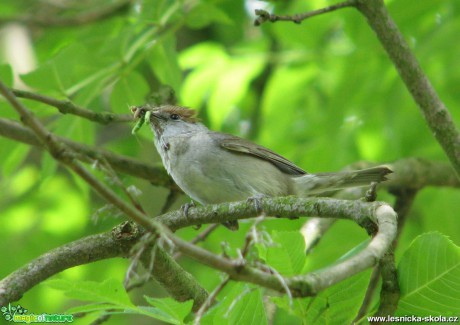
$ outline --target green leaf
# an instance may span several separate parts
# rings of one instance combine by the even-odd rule
[[[366,248],[369,244],[371,240],[370,239],[366,239],[358,245],[354,247],[347,252],[338,259],[336,263],[341,262],[345,260],[354,256],[359,253]]]
[[[27,74],[21,75],[21,79],[28,85],[34,88],[47,90],[51,89],[60,91],[61,93],[66,94],[74,89],[81,87],[90,80],[100,74],[102,70],[97,58],[86,47],[79,43],[75,43],[64,48],[54,57],[38,67],[37,69]]]
[[[200,107],[209,98],[208,113],[213,128],[220,128],[224,120],[228,115],[240,102],[248,91],[251,81],[259,75],[264,67],[266,60],[265,55],[259,55],[260,47],[264,46],[264,42],[256,43],[256,50],[249,48],[251,54],[247,55],[234,56],[230,56],[222,46],[212,43],[203,43],[193,47],[182,53],[181,58],[181,66],[185,69],[194,69],[188,75],[183,84],[181,95],[184,104],[193,107]],[[253,52],[257,52],[255,56]]]
[[[4,158],[2,158],[2,167],[1,172],[2,170],[3,175],[10,175],[21,166],[22,163],[27,156],[30,151],[30,146],[23,144],[18,144],[10,145],[10,140],[7,144],[3,142],[0,148],[0,156]]]
[[[5,84],[10,87],[12,87],[13,83],[13,73],[10,65],[8,64],[0,64],[0,80]]]
[[[299,67],[297,66],[291,67],[286,67],[282,66],[276,69],[271,75],[267,83],[262,100],[262,108],[264,116],[264,122],[261,128],[260,139],[263,144],[276,151],[278,146],[283,143],[279,139],[290,139],[290,141],[284,141],[284,143],[296,142],[292,134],[299,133],[305,134],[308,124],[309,118],[303,116],[305,109],[299,109],[302,105],[304,98],[309,94],[305,90],[309,88],[309,84],[313,78],[317,77],[318,69],[313,65],[307,65]],[[297,144],[293,149],[297,153],[299,148]],[[308,115],[312,114],[311,109],[308,109]],[[283,113],[280,115],[281,109]]]
[[[225,71],[229,59],[227,54],[222,46],[211,42],[205,42],[194,46],[182,52],[180,56],[180,64],[183,69],[193,69],[189,74],[182,85],[181,92],[181,97],[184,104],[193,107],[200,107],[203,100],[209,96],[209,93],[214,86],[215,82],[219,75]]]
[[[179,302],[169,297],[165,298],[153,298],[146,296],[144,296],[148,303],[155,307],[159,310],[168,315],[174,320],[173,324],[182,324],[186,316],[191,312],[193,304],[193,300],[189,300],[185,302]]]
[[[259,288],[255,290],[253,286],[243,283],[236,283],[232,282],[219,294],[218,302],[211,307],[202,317],[200,324],[205,325],[212,325],[216,324],[220,325],[233,324],[267,324],[266,313],[262,297],[262,290]]]
[[[178,58],[176,48],[176,41],[174,37],[170,36],[166,38],[161,42],[157,44],[152,48],[150,56],[150,64],[154,73],[157,77],[163,84],[171,86],[177,93],[180,89],[182,78],[182,72],[179,66],[178,62]]]
[[[401,293],[401,297],[396,314],[400,316],[407,315],[427,316],[432,315],[456,315],[460,314],[460,248],[453,243],[450,239],[441,234],[432,232],[422,235],[416,238],[404,254],[398,266],[398,276]]]
[[[284,232],[272,231],[272,238],[275,244],[271,246],[265,246],[257,245],[260,256],[265,259],[268,265],[269,265],[282,275],[289,276],[295,275],[301,273],[305,266],[307,259],[305,253],[305,243],[301,234],[297,231],[282,231]]]
[[[88,313],[92,312],[101,311],[105,312],[109,309],[115,309],[118,307],[111,304],[103,303],[97,303],[93,304],[89,304],[73,307],[67,310],[67,312],[71,314],[80,313]],[[124,307],[119,306],[118,308],[124,311]]]
[[[272,298],[278,307],[282,308],[302,319],[305,324],[350,324],[356,315],[362,302],[368,283],[369,276],[371,271],[368,271],[358,274],[322,291],[316,296],[311,298],[293,299],[291,305],[288,297],[276,297]]]
[[[210,3],[201,3],[193,7],[186,17],[186,23],[188,27],[197,29],[202,28],[214,22],[223,24],[228,25],[232,23],[232,21],[225,11],[222,10]]]
[[[117,113],[127,113],[129,106],[136,105],[141,105],[146,101],[145,97],[149,90],[149,88],[146,82],[139,73],[135,72],[131,72],[128,76],[123,76],[118,80],[113,89],[110,97],[110,101],[113,111]]]
[[[213,89],[209,99],[209,118],[214,128],[221,128],[224,120],[228,115],[240,102],[248,91],[251,81],[261,73],[265,63],[265,57],[262,55],[249,55],[232,58],[226,66],[225,70],[220,73],[214,82]]]
[[[262,297],[261,289],[257,289],[244,296],[239,300],[237,300],[233,306],[230,306],[230,308],[227,312],[229,323],[232,324],[259,325],[268,324],[266,313]]]
[[[108,279],[103,282],[85,281],[57,279],[53,279],[44,282],[50,287],[64,292],[68,297],[84,301],[92,301],[100,304],[103,303],[109,303],[122,308],[133,308],[134,306],[131,302],[129,297],[125,289],[120,281],[113,279]]]

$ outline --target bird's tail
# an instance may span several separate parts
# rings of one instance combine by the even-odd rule
[[[294,187],[296,195],[301,196],[317,195],[325,192],[334,191],[351,187],[359,187],[368,186],[374,182],[379,183],[388,179],[386,175],[392,173],[392,170],[386,166],[379,166],[361,170],[339,172],[335,173],[329,173],[309,174],[300,176],[293,178],[294,182]]]

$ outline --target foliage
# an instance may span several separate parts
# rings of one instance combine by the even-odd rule
[[[358,160],[386,162],[412,156],[438,160],[447,160],[430,132],[416,106],[376,38],[362,17],[351,8],[307,20],[301,24],[281,23],[252,27],[252,6],[269,8],[280,14],[289,14],[321,8],[331,1],[283,1],[272,3],[229,0],[142,0],[105,19],[77,26],[56,27],[31,25],[28,33],[37,65],[24,74],[0,46],[0,79],[11,86],[18,86],[17,75],[26,87],[38,93],[73,102],[96,112],[129,113],[128,106],[152,102],[161,86],[171,86],[181,104],[198,109],[200,116],[211,128],[247,137],[276,151],[311,172],[334,171]],[[27,145],[0,137],[0,210],[0,235],[4,249],[0,269],[1,278],[48,250],[90,234],[106,231],[124,219],[93,194],[86,184],[56,163],[48,154]],[[402,296],[396,315],[458,315],[460,284],[458,200],[460,193],[451,189],[429,188],[418,194],[396,251]],[[103,261],[67,270],[44,285],[36,286],[20,300],[20,305],[35,312],[46,311],[94,312],[85,317],[92,319],[101,313],[114,313],[111,323],[131,321],[150,323],[152,318],[171,324],[190,323],[191,301],[180,303],[165,297],[158,285],[151,284],[128,295],[121,284],[129,262],[121,259]],[[328,289],[314,297],[290,300],[287,296],[278,297],[253,285],[231,282],[217,297],[218,302],[203,315],[202,324],[267,324],[272,318],[275,324],[349,324],[356,315],[367,287],[370,272],[365,272]],[[452,42],[460,32],[460,2],[453,0],[388,1],[389,10],[456,121],[460,121],[460,110],[453,109],[459,101],[460,42]],[[267,220],[260,226],[269,239],[250,253],[283,275],[292,275],[315,270],[333,263],[367,238],[363,231],[349,221],[338,222],[309,256],[305,257],[302,239],[298,231],[305,219],[295,220]],[[59,114],[56,109],[36,101],[24,100],[25,104],[44,122],[49,130],[77,142],[98,146],[149,162],[160,162],[147,127],[132,137],[130,124],[101,125],[69,114]],[[121,175],[125,186],[135,185],[142,193],[138,198],[151,216],[158,214],[168,194],[165,189],[152,187],[147,181]],[[2,0],[0,4],[0,18],[21,16],[25,13],[53,17],[58,9],[43,0],[31,6],[28,0]],[[237,234],[219,227],[201,246],[220,253],[222,240],[227,241],[230,255],[236,255],[252,222],[243,223]],[[179,263],[192,273],[207,290],[212,291],[221,281],[218,273],[184,257]],[[60,14],[65,17],[115,3],[111,0],[94,0],[78,5],[78,1],[68,1],[73,8]],[[19,120],[5,101],[0,101],[0,117]],[[188,240],[196,236],[196,229],[182,229],[178,234]],[[82,307],[75,299],[92,303]],[[102,173],[95,171],[100,179],[109,182]],[[382,199],[392,200],[390,196],[382,193]],[[184,197],[173,208],[188,200]]]

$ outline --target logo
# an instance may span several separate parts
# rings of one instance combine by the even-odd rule
[[[35,323],[69,323],[73,322],[73,315],[65,314],[48,314],[44,313],[38,314],[28,313],[28,310],[21,306],[22,305],[13,306],[9,303],[8,306],[1,306],[0,310],[5,320],[16,323],[28,323],[26,324]]]

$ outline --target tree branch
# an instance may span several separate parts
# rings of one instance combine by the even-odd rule
[[[127,257],[133,245],[137,240],[139,235],[127,234],[119,238],[114,238],[110,232],[83,238],[52,250],[33,260],[26,265],[12,273],[0,281],[0,305],[6,305],[10,302],[19,300],[23,294],[36,285],[53,275],[72,267],[114,257]]]
[[[380,294],[380,302],[378,310],[373,316],[382,316],[393,315],[397,308],[400,296],[400,291],[397,272],[395,264],[394,249],[392,249],[379,261],[379,267],[382,279],[382,286]]]
[[[59,142],[63,143],[78,154],[74,157],[86,163],[91,164],[98,160],[102,159],[108,162],[115,171],[141,178],[150,181],[152,184],[169,188],[176,192],[181,191],[167,174],[163,166],[156,166],[138,161],[132,158],[117,154],[100,148],[96,148],[81,144],[59,136],[54,136]],[[0,118],[0,135],[20,142],[35,146],[44,147],[34,133],[28,129],[11,120]]]
[[[310,296],[361,271],[376,264],[384,255],[389,248],[396,235],[396,215],[389,205],[378,203],[366,203],[370,209],[366,211],[366,217],[359,212],[357,217],[348,215],[347,202],[343,202],[345,218],[350,218],[360,223],[358,220],[364,220],[369,217],[377,223],[378,231],[367,247],[359,253],[348,259],[332,266],[309,274],[280,279],[276,276],[245,265],[240,262],[234,262],[211,253],[203,249],[180,240],[173,239],[174,243],[178,249],[202,263],[225,272],[234,280],[251,282],[280,292],[285,292],[285,283],[294,297]],[[316,199],[319,204],[307,204],[302,206],[291,203],[299,208],[319,213],[326,216],[329,211],[338,216],[340,214],[329,206],[321,199]],[[291,205],[278,205],[274,204],[273,211],[266,211],[270,213],[276,211],[281,215],[288,216],[292,214]],[[226,205],[222,203],[220,211],[226,211]],[[267,201],[262,203],[263,208],[267,207]],[[247,208],[257,214],[252,206]],[[270,200],[281,200],[278,198]]]
[[[282,278],[262,270],[241,263],[241,260],[234,261],[212,253],[204,249],[189,243],[171,234],[167,236],[179,251],[213,268],[225,272],[234,280],[251,282],[284,293],[286,283],[294,296],[306,296],[314,294],[327,287],[359,272],[375,264],[383,255],[396,234],[396,215],[388,205],[377,202],[350,201],[318,198],[304,199],[288,197],[282,198],[261,199],[261,206],[267,214],[274,214],[288,218],[294,214],[309,214],[321,217],[333,217],[353,220],[364,227],[370,232],[378,225],[378,231],[366,249],[354,256],[334,266],[303,276],[288,278]],[[126,256],[131,248],[137,243],[144,231],[134,232],[121,226],[111,233],[87,237],[54,250],[38,258],[19,270],[11,274],[0,282],[0,301],[14,301],[36,284],[44,279],[69,267],[105,258]],[[206,216],[198,220],[202,223],[222,222],[227,215],[226,221],[246,217],[257,217],[260,212],[253,204],[244,201],[196,208],[189,211],[191,221],[183,222],[180,227],[185,227],[196,222],[200,214]],[[195,299],[196,305],[206,297],[201,289],[196,292],[197,284],[183,272],[178,275],[182,279],[171,279],[173,266],[170,258],[165,262],[163,253],[160,260],[154,262],[154,277],[167,286],[174,297],[185,297],[178,295],[186,290],[189,299]],[[156,218],[166,226],[179,227],[175,218],[183,213],[175,211]],[[94,245],[99,245],[98,238],[104,238],[102,253],[97,255],[91,252],[97,251]],[[70,256],[69,263],[62,266],[59,262],[67,252]],[[120,247],[120,239],[127,246]],[[15,283],[25,283],[19,286],[11,285]],[[31,277],[29,281],[22,280]],[[38,271],[40,277],[35,276]],[[41,270],[46,270],[42,275]],[[185,286],[182,281],[187,281]]]
[[[5,85],[0,80],[0,91],[10,104],[19,114],[23,123],[30,127],[34,132],[39,140],[45,145],[47,149],[54,158],[65,165],[70,168],[93,188],[102,198],[111,203],[124,213],[131,219],[143,227],[158,238],[174,238],[170,231],[161,224],[156,221],[151,219],[143,213],[120,199],[115,192],[100,181],[75,161],[74,154],[64,143],[59,142],[53,134],[49,132],[31,112],[25,107],[17,99]],[[183,288],[184,295],[188,295],[188,299],[196,298],[198,293],[201,297],[200,293],[196,291],[197,284]],[[169,260],[163,258],[160,262],[165,263],[169,261],[169,263],[162,265],[163,270],[173,266],[175,262],[168,256]],[[155,247],[160,257],[165,257],[161,247]],[[184,281],[190,280],[192,276],[188,276]],[[194,292],[186,291],[191,288],[194,288]],[[186,272],[182,270],[181,275],[182,277]],[[177,237],[174,241],[181,242]],[[176,264],[175,271],[180,267]]]
[[[355,0],[349,0],[340,3],[323,8],[305,13],[293,15],[292,16],[286,15],[279,15],[271,14],[264,10],[258,9],[255,10],[255,13],[258,17],[255,19],[254,24],[255,26],[259,26],[267,21],[273,22],[280,21],[291,21],[299,25],[302,21],[312,17],[330,12],[347,7],[351,7],[355,6]]]
[[[23,294],[39,283],[56,274],[72,267],[105,259],[119,257],[126,258],[130,256],[130,252],[137,244],[144,232],[130,222],[126,222],[114,228],[111,232],[89,236],[54,249],[33,260],[23,267],[15,271],[0,281],[0,305],[5,305],[13,301],[19,300]],[[166,290],[173,298],[179,301],[194,300],[194,310],[198,309],[207,298],[207,293],[188,272],[183,269],[167,254],[162,249],[157,249],[152,264],[148,257],[144,258],[144,265],[153,264],[152,275]]]
[[[31,100],[43,103],[47,105],[52,106],[58,109],[60,113],[65,114],[71,114],[102,124],[107,124],[115,122],[129,122],[133,120],[132,115],[128,114],[116,114],[105,112],[95,112],[91,110],[84,108],[73,103],[69,100],[59,100],[55,98],[31,92],[22,90],[15,89],[11,89],[12,93],[17,97]]]
[[[420,66],[418,62],[386,8],[383,0],[356,0],[357,8],[367,19],[368,24],[371,26],[399,73],[407,88],[418,105],[430,129],[448,157],[457,174],[460,178],[460,134],[454,123],[450,113],[441,100]]]
[[[302,14],[291,16],[279,16],[271,14],[263,10],[255,10],[258,17],[255,22],[256,26],[268,20],[272,22],[286,20],[298,23],[305,19],[346,7],[356,7],[367,19],[368,23],[374,31],[392,61],[413,98],[418,105],[424,117],[434,136],[445,152],[460,179],[460,133],[454,123],[450,113],[441,100],[420,66],[417,60],[386,8],[383,0],[350,0],[332,6]]]

